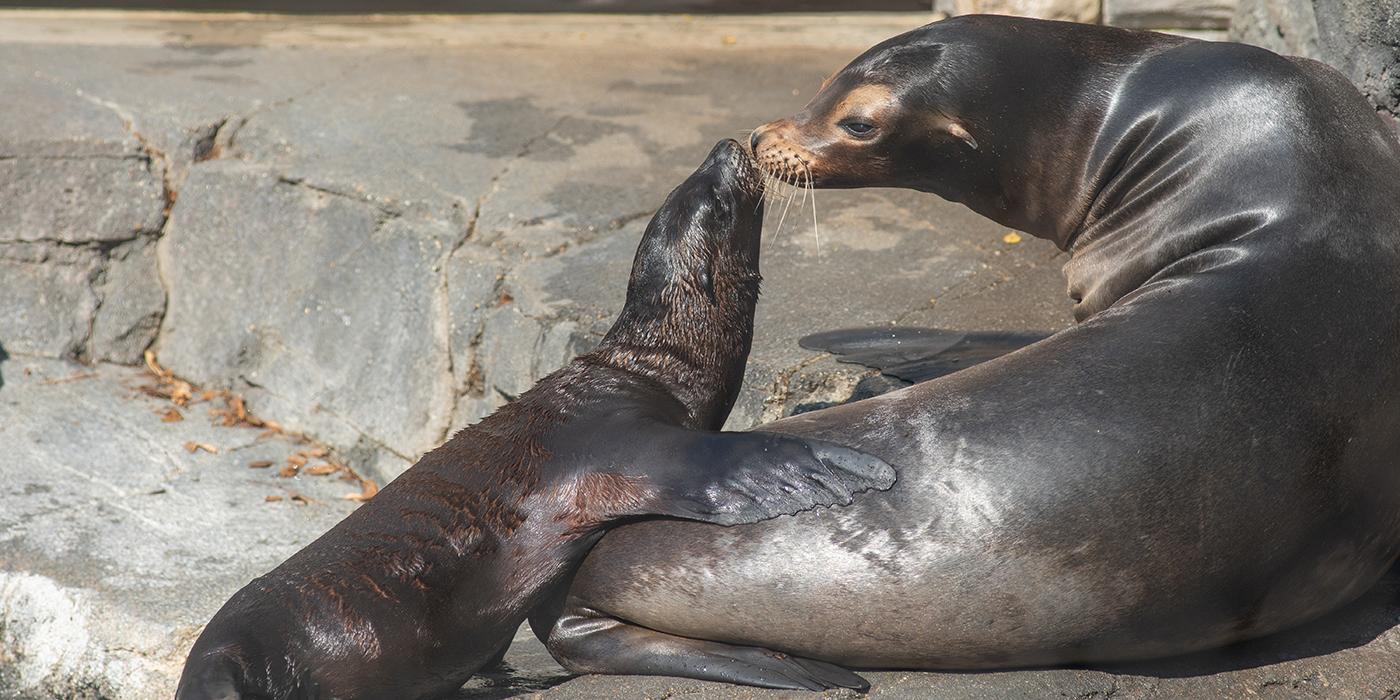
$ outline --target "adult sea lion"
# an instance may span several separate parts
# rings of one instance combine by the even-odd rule
[[[664,515],[722,524],[751,522],[825,505],[849,503],[857,491],[890,486],[894,472],[880,460],[818,440],[762,433],[718,433],[740,386],[750,344],[758,289],[762,186],[759,172],[741,146],[731,140],[718,143],[700,169],[671,193],[646,230],[638,249],[623,310],[599,347],[546,378],[516,400],[427,455],[361,508],[290,559],[236,593],[215,616],[192,648],[177,693],[177,699],[426,698],[452,693],[478,669],[500,656],[531,608],[573,569],[607,526],[626,517]],[[772,658],[774,670],[830,686],[857,685],[860,678],[824,663]]]
[[[1243,46],[1104,27],[973,15],[933,24],[875,46],[836,75],[801,113],[756,130],[754,148],[767,170],[828,187],[901,186],[932,192],[1056,244],[1073,255],[1065,267],[1080,324],[970,369],[874,398],[769,423],[762,430],[830,440],[877,454],[899,469],[896,486],[846,508],[727,529],[695,523],[648,522],[615,529],[588,555],[567,596],[531,618],[557,658],[576,671],[672,675],[790,687],[777,678],[731,672],[714,663],[753,646],[856,667],[969,669],[1142,659],[1214,647],[1293,626],[1352,600],[1381,576],[1400,553],[1400,145],[1344,77],[1321,64]]]

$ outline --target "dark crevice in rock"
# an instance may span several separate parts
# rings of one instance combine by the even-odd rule
[[[196,129],[193,147],[192,160],[196,163],[216,159],[220,156],[224,144],[220,141],[220,133],[229,121],[227,117],[218,122]]]

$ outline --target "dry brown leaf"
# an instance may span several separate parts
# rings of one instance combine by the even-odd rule
[[[283,497],[279,495],[269,495],[264,497],[265,502],[278,502],[283,500]]]
[[[95,372],[79,372],[66,377],[46,379],[41,383],[44,385],[52,385],[63,384],[91,378],[97,376]]]
[[[291,500],[299,505],[308,505],[315,501],[299,493],[293,493],[290,497]]]
[[[306,465],[308,461],[307,458],[299,453],[289,456],[287,459],[288,464],[300,467]]]
[[[215,390],[207,389],[201,392],[199,400],[203,402],[207,402],[218,396],[221,393]]]
[[[279,476],[286,478],[297,476],[299,470],[297,466],[293,465],[286,465],[279,470]]]
[[[373,480],[367,479],[360,479],[361,491],[357,493],[346,494],[343,498],[354,501],[360,502],[364,502],[369,500],[377,494],[378,490],[377,484]]]
[[[303,454],[313,458],[325,458],[329,453],[327,449],[323,447],[318,446],[308,450],[302,451]]]
[[[263,469],[272,466],[274,462],[270,460],[260,460],[249,463],[248,467],[254,469]]]
[[[194,393],[190,383],[175,379],[170,391],[170,400],[178,406],[186,406]]]
[[[334,464],[322,463],[306,468],[303,473],[313,476],[324,476],[340,471]]]
[[[169,409],[160,414],[161,420],[168,423],[179,422],[184,420],[184,416],[175,408],[169,408]]]
[[[154,352],[150,350],[144,351],[144,359],[147,366],[150,371],[159,378],[163,379],[168,379],[172,376],[172,372],[160,366],[156,361]]]
[[[194,453],[199,450],[202,450],[211,454],[218,454],[218,448],[210,444],[191,441],[184,443],[183,447],[189,452]]]

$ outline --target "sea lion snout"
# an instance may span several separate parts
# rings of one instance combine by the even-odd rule
[[[763,183],[762,172],[748,150],[740,143],[734,139],[723,139],[714,146],[704,162],[692,177],[712,180],[711,184],[719,190],[737,188],[745,190],[749,195],[761,194]]]

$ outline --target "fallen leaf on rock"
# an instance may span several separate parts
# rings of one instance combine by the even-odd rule
[[[299,471],[299,466],[289,464],[281,468],[278,473],[280,477],[288,478],[295,477]]]
[[[283,500],[283,497],[279,495],[269,495],[264,497],[265,502],[278,502]]]
[[[722,39],[723,45],[729,46],[737,44],[738,40],[736,36],[732,35],[725,35]]]
[[[1022,236],[1018,233],[1014,231],[1011,231],[1003,236],[1003,241],[1007,244],[1019,244],[1022,240]]]
[[[55,385],[78,381],[91,378],[97,376],[95,372],[79,372],[66,377],[46,379],[41,383],[44,385]]]
[[[378,491],[378,486],[373,480],[367,479],[360,479],[361,491],[357,493],[346,494],[343,498],[354,501],[361,502],[367,501],[374,497]]]
[[[172,384],[170,390],[170,400],[178,406],[184,406],[188,404],[193,395],[193,390],[190,384],[181,380],[175,380]]]
[[[263,469],[272,466],[274,462],[270,460],[260,460],[249,463],[249,468],[256,469]]]
[[[307,458],[299,453],[291,455],[287,458],[287,462],[291,465],[299,467],[306,465],[308,461]]]
[[[322,463],[306,468],[303,473],[313,476],[324,476],[340,471],[338,466],[327,463]]]
[[[189,452],[192,453],[201,450],[211,454],[218,454],[218,448],[210,444],[191,441],[184,443],[183,447]]]
[[[330,453],[326,448],[318,446],[308,450],[302,451],[304,455],[315,458],[324,458]]]
[[[299,505],[308,505],[314,502],[313,500],[299,493],[293,493],[290,497],[291,500]]]
[[[171,408],[160,414],[161,420],[168,423],[179,422],[184,420],[184,416],[175,408]]]

